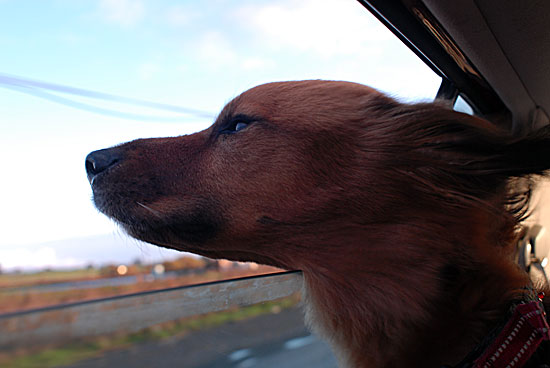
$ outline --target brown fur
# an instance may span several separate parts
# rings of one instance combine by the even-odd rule
[[[513,262],[518,225],[526,210],[530,187],[529,175],[542,173],[550,167],[550,140],[546,132],[514,139],[482,119],[451,111],[436,104],[402,104],[363,85],[345,82],[305,81],[266,84],[245,92],[225,106],[212,128],[183,137],[136,140],[105,151],[116,157],[116,163],[94,177],[93,188],[96,207],[120,223],[133,236],[158,245],[197,253],[208,257],[257,262],[304,271],[307,317],[314,328],[332,343],[343,367],[435,367],[459,362],[506,313],[512,300],[521,296],[523,287],[529,283],[528,277]],[[232,133],[228,132],[237,120],[249,123],[245,129]]]

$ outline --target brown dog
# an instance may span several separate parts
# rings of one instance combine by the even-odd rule
[[[530,183],[517,179],[550,169],[550,137],[543,132],[520,139],[512,138],[485,120],[455,112],[434,104],[404,105],[365,86],[348,82],[304,81],[265,84],[245,92],[227,105],[209,129],[188,136],[138,140],[89,154],[85,163],[98,209],[118,222],[132,236],[151,243],[216,258],[255,262],[304,271],[307,317],[316,330],[332,343],[343,367],[433,367],[460,362],[504,318],[517,300],[525,299],[531,281],[513,262],[518,226],[528,204]]]

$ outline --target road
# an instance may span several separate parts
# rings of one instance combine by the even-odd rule
[[[306,368],[310,367],[321,368],[337,368],[336,361],[328,346],[307,331],[304,325],[302,311],[296,307],[274,314],[264,315],[243,321],[226,324],[215,328],[194,332],[182,337],[175,337],[165,340],[136,344],[126,349],[107,352],[102,356],[82,361],[68,367],[73,368],[154,367],[217,368]]]

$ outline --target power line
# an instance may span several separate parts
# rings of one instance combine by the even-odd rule
[[[184,117],[180,116],[176,117],[156,116],[132,113],[99,107],[60,96],[54,93],[66,94],[131,105],[178,113],[193,117],[207,119],[213,119],[215,115],[206,111],[167,104],[126,97],[83,89],[74,87],[51,83],[15,76],[0,73],[0,87],[2,87],[31,95],[74,108],[95,113],[133,120],[156,121],[181,121]],[[55,92],[50,94],[48,91]]]

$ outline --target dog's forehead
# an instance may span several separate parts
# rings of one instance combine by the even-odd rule
[[[278,108],[284,108],[290,99],[296,100],[299,97],[300,85],[295,82],[278,82],[260,85],[252,88],[244,92],[231,101],[227,107],[229,113],[234,114],[256,115],[267,116],[273,114],[274,110]]]
[[[305,81],[273,82],[254,87],[244,92],[229,103],[224,109],[223,116],[240,114],[262,116],[269,116],[277,112],[287,111],[294,109],[302,110],[306,104],[312,107],[326,107],[347,103],[353,104],[355,98],[381,94],[371,87],[355,83],[338,81],[307,80]]]

